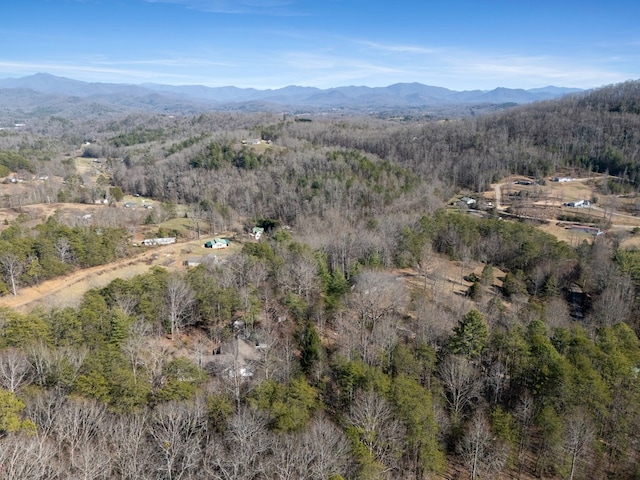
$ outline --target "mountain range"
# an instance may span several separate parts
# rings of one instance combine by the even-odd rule
[[[418,83],[399,83],[385,87],[347,86],[324,89],[312,87],[288,86],[283,88],[261,90],[252,88],[224,87],[208,87],[200,85],[173,86],[150,83],[139,84],[97,83],[80,81],[44,73],[24,77],[0,79],[0,112],[18,111],[25,115],[73,113],[119,111],[135,109],[182,113],[204,111],[214,109],[235,110],[298,111],[302,110],[317,111],[330,110],[381,111],[436,108],[441,109],[453,106],[521,104],[553,99],[582,90],[578,89],[551,86],[527,90],[521,89],[498,88],[491,90],[456,91],[441,87],[429,86]]]

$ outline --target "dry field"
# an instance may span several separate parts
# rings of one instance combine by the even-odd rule
[[[108,207],[99,205],[59,203],[48,203],[46,204],[40,204],[26,205],[19,208],[0,208],[0,231],[7,227],[7,224],[12,222],[20,215],[25,216],[25,226],[33,226],[41,223],[51,216],[57,213],[63,221],[72,225],[81,221],[86,214],[96,215],[104,211]]]
[[[205,240],[201,239],[164,246],[141,248],[139,254],[109,264],[76,271],[64,277],[53,279],[32,287],[20,289],[17,296],[8,296],[0,297],[0,306],[9,307],[22,311],[29,311],[37,307],[50,308],[63,308],[69,306],[77,306],[85,292],[91,289],[104,287],[117,278],[129,279],[137,275],[145,273],[153,266],[161,266],[171,270],[182,270],[186,268],[182,263],[189,258],[212,254],[222,258],[240,250],[242,246],[237,242],[233,242],[229,248],[213,251],[205,248],[201,245]]]
[[[501,212],[510,208],[519,215],[546,221],[539,228],[574,246],[583,241],[593,241],[590,235],[573,231],[568,227],[572,224],[583,223],[578,221],[570,222],[561,222],[557,220],[559,215],[581,216],[607,226],[607,231],[624,236],[623,246],[640,247],[640,241],[629,235],[634,227],[640,227],[640,216],[634,214],[640,205],[640,199],[612,194],[606,195],[599,192],[597,184],[607,179],[606,175],[593,175],[575,179],[568,182],[553,182],[550,178],[545,180],[545,185],[522,185],[518,181],[531,181],[532,179],[520,176],[506,177],[501,183],[492,185],[492,189],[481,194],[485,200],[495,202]],[[591,201],[597,198],[597,202],[585,207],[577,208],[564,206],[565,203],[583,200]]]

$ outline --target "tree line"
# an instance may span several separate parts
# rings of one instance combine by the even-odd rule
[[[111,262],[128,254],[128,234],[123,228],[68,226],[61,223],[55,215],[48,218],[46,222],[32,228],[25,226],[26,215],[22,215],[11,225],[0,232],[0,295],[10,293],[16,296],[19,286],[30,286],[46,280],[66,274],[77,268],[87,268]]]

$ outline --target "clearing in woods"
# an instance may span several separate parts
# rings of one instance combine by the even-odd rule
[[[91,289],[104,287],[117,278],[129,279],[137,275],[145,273],[153,266],[161,266],[172,270],[185,269],[183,262],[189,258],[211,254],[213,250],[202,248],[204,239],[180,243],[149,248],[136,255],[107,264],[86,269],[78,270],[69,275],[46,281],[34,286],[20,289],[17,296],[7,295],[0,297],[0,307],[10,307],[20,311],[29,311],[38,307],[49,308],[63,308],[69,306],[77,306],[85,292]],[[227,249],[214,250],[213,254],[219,257],[224,257],[240,250],[241,246],[235,241]]]

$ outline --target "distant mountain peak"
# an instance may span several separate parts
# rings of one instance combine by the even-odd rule
[[[450,105],[489,104],[519,104],[556,98],[579,90],[570,88],[550,86],[527,90],[499,87],[489,91],[476,90],[466,91],[456,91],[441,87],[425,85],[418,82],[399,82],[386,87],[346,86],[324,89],[292,85],[281,88],[262,90],[230,86],[222,87],[208,87],[200,85],[184,85],[178,86],[149,83],[137,85],[114,83],[92,83],[60,77],[43,71],[27,77],[0,79],[0,88],[18,88],[29,89],[41,94],[62,95],[91,99],[105,105],[130,107],[137,104],[142,108],[151,108],[149,98],[153,95],[157,103],[198,110],[232,104],[262,105],[266,109],[270,104],[275,109],[312,107],[318,109],[348,108],[361,109],[425,108]]]

